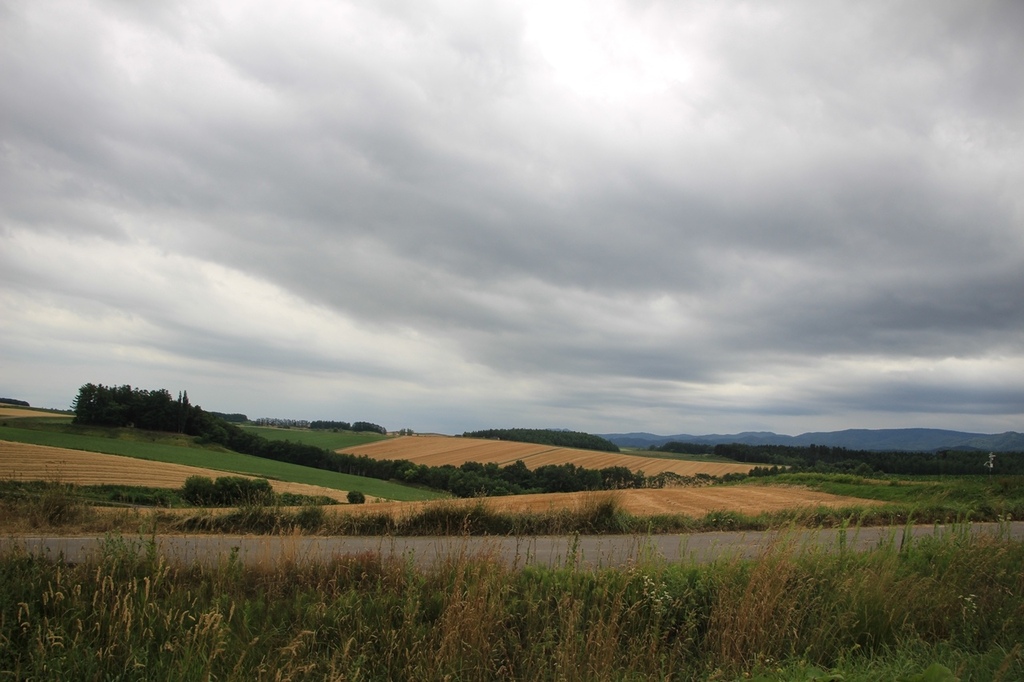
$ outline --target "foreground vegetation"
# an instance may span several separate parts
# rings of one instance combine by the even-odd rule
[[[327,563],[278,562],[249,567],[230,555],[214,566],[168,564],[150,542],[110,538],[101,556],[75,566],[14,551],[0,556],[0,666],[12,679],[425,680],[642,680],[925,680],[1004,681],[1024,679],[1024,572],[1024,545],[998,537],[952,532],[898,546],[892,542],[869,552],[794,550],[782,543],[756,561],[730,559],[704,566],[651,561],[620,569],[510,568],[485,556],[452,556],[427,569],[372,553],[341,557]]]

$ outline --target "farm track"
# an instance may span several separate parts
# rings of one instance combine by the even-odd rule
[[[719,477],[729,473],[748,473],[753,466],[747,464],[677,460],[619,453],[611,453],[518,442],[443,436],[405,436],[338,450],[347,454],[363,455],[382,460],[403,459],[428,466],[459,465],[471,461],[483,464],[491,463],[506,466],[520,459],[530,470],[547,465],[572,464],[590,469],[620,466],[651,476],[665,472],[671,472],[683,476],[692,476],[702,473]]]
[[[77,450],[4,441],[0,441],[0,477],[9,480],[39,480],[86,485],[113,484],[162,488],[180,488],[189,476],[197,475],[215,478],[228,475],[257,478],[253,476],[211,469]],[[345,492],[320,486],[271,480],[274,491],[315,496],[323,495],[338,500],[344,500]]]

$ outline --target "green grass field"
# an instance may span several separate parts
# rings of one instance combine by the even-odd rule
[[[317,485],[339,490],[359,490],[367,495],[402,501],[437,499],[444,496],[434,492],[370,478],[355,476],[245,455],[222,449],[211,449],[194,446],[189,437],[175,434],[158,434],[130,429],[108,429],[110,437],[44,429],[8,427],[0,426],[0,439],[18,442],[111,454],[156,461],[208,468],[231,473],[245,474],[284,481]],[[105,430],[93,428],[90,433],[100,433]]]
[[[375,433],[344,431],[316,430],[252,426],[241,426],[243,430],[269,440],[282,441],[289,441],[319,447],[330,450],[337,450],[386,439],[383,435]]]
[[[801,485],[832,494],[899,503],[936,503],[940,502],[987,503],[1000,500],[1007,501],[1024,501],[1024,477],[980,475],[964,476],[889,476],[882,478],[873,478],[847,474],[794,473],[747,480],[747,484]]]

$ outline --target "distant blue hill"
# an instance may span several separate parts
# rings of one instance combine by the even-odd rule
[[[900,429],[853,429],[830,432],[812,432],[794,436],[782,435],[771,432],[745,432],[734,434],[715,434],[701,435],[679,434],[665,436],[648,433],[597,434],[621,447],[644,448],[663,445],[672,441],[715,445],[726,443],[738,443],[752,445],[778,445],[799,446],[818,445],[868,451],[933,451],[951,449],[976,450],[1000,452],[1013,451],[1024,451],[1024,434],[1016,432],[1007,432],[999,434],[986,434],[937,429],[915,428]]]

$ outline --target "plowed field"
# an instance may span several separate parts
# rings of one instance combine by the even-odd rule
[[[516,442],[443,436],[405,436],[347,448],[339,452],[362,455],[377,459],[405,459],[417,464],[436,466],[448,464],[458,466],[465,462],[494,463],[505,466],[521,459],[529,469],[551,464],[571,464],[591,469],[619,466],[650,476],[665,472],[672,472],[686,477],[702,473],[718,476],[730,473],[746,473],[753,467],[748,464],[689,461],[657,458],[626,454],[601,452]]]
[[[42,480],[85,485],[115,484],[167,488],[180,488],[189,476],[198,475],[214,478],[231,475],[238,475],[215,470],[76,450],[0,441],[0,477],[10,480]],[[344,501],[345,492],[319,486],[270,480],[274,491],[308,495],[322,495]]]
[[[448,500],[441,504],[476,504],[482,501],[491,508],[499,511],[522,512],[539,512],[584,507],[610,496],[614,497],[622,509],[637,516],[660,514],[678,514],[699,517],[714,511],[732,511],[752,515],[761,513],[800,508],[866,506],[880,503],[872,500],[832,495],[792,486],[716,486],[705,487],[628,490],[606,492],[556,493],[470,499]],[[410,514],[436,502],[383,502],[378,503],[337,508],[338,513],[385,512],[401,515]]]

